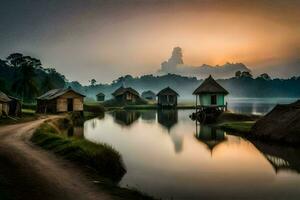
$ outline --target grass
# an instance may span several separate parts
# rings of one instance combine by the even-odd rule
[[[133,188],[120,188],[117,184],[126,172],[125,167],[122,161],[121,155],[111,147],[105,144],[96,144],[83,139],[71,138],[58,133],[56,129],[45,122],[39,127],[31,137],[31,141],[37,145],[56,154],[61,156],[66,159],[78,164],[79,167],[85,166],[88,172],[88,176],[91,176],[93,180],[97,180],[97,186],[106,192],[119,199],[144,200],[153,200],[154,198]],[[60,122],[55,123],[59,124]]]
[[[84,110],[85,112],[98,113],[104,113],[105,110],[102,104],[98,103],[85,103],[84,106]]]
[[[14,124],[27,122],[36,120],[37,118],[38,120],[38,115],[36,115],[35,111],[30,109],[22,109],[22,113],[21,117],[12,117],[14,118],[6,117],[0,117],[0,126],[7,125],[9,125]]]
[[[56,130],[50,125],[45,123],[38,128],[32,136],[31,141],[37,145],[45,149],[50,150],[59,155],[67,159],[75,162],[81,165],[86,166],[96,171],[98,175],[109,179],[115,182],[118,182],[126,172],[122,159],[119,153],[109,146],[104,144],[96,144],[85,140],[73,138],[69,138],[63,135],[58,134]]]
[[[218,127],[226,131],[232,132],[241,133],[245,134],[250,133],[251,129],[255,122],[256,121],[240,121],[238,122],[225,122],[217,125],[217,127]]]

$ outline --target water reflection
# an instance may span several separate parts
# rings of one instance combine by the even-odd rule
[[[172,111],[153,111],[144,113],[148,111],[134,111],[138,114],[127,113],[125,122],[131,121],[130,125],[125,128],[118,123],[115,117],[120,115],[111,113],[101,120],[97,119],[90,120],[85,123],[84,137],[90,141],[110,144],[121,154],[127,169],[127,172],[119,184],[124,187],[133,187],[158,198],[183,200],[190,199],[250,199],[279,199],[299,199],[300,194],[299,155],[299,151],[289,150],[248,141],[242,138],[225,133],[219,130],[197,124],[188,117],[193,111],[189,110]],[[135,118],[140,116],[132,122],[129,118]]]
[[[84,124],[84,120],[73,120],[73,121],[69,119],[61,119],[64,121],[60,121],[58,127],[61,133],[69,137],[72,137],[83,138],[84,134],[84,127],[83,129]]]
[[[169,109],[167,110],[158,110],[158,123],[162,125],[164,127],[169,131],[170,131],[172,127],[178,123],[178,110],[176,109]]]
[[[298,148],[293,147],[289,147],[274,145],[257,141],[253,141],[253,143],[258,150],[262,152],[265,157],[269,162],[272,166],[275,172],[279,174],[280,171],[289,170],[296,172],[296,173],[300,173],[300,149]]]
[[[256,114],[260,115],[268,113],[271,109],[275,107],[276,104],[286,104],[291,103],[297,100],[297,98],[229,98],[228,101],[228,109],[234,112],[248,114]]]
[[[156,118],[156,110],[143,110],[145,111],[141,111],[141,119],[145,121],[154,122],[155,122]]]
[[[140,116],[140,112],[136,111],[115,111],[117,112],[112,112],[112,114],[116,123],[122,126],[131,126]]]
[[[196,122],[196,131],[195,136],[197,139],[205,144],[210,151],[212,155],[213,151],[213,149],[218,145],[223,142],[226,141],[227,138],[225,132],[219,129],[213,128],[215,127],[210,127],[206,125],[202,125],[198,122]]]

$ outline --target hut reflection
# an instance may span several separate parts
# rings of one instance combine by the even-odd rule
[[[227,138],[225,132],[219,129],[217,129],[213,127],[202,125],[201,126],[199,122],[196,122],[196,132],[195,136],[197,139],[198,140],[205,144],[211,153],[211,154],[213,153],[213,149],[219,144],[227,140]]]
[[[290,170],[295,172],[300,173],[300,159],[299,161],[300,153],[300,148],[282,146],[269,144],[261,142],[255,141],[253,141],[254,146],[260,151],[272,166],[276,174],[277,172],[284,170]]]
[[[182,134],[180,133],[172,132],[170,135],[171,138],[174,145],[175,154],[176,152],[177,154],[181,152],[182,152],[183,148],[183,140],[184,138]]]
[[[168,131],[170,131],[172,127],[178,123],[178,111],[175,109],[172,109],[168,110],[158,110],[158,123],[162,125],[164,127],[168,129]]]
[[[145,110],[147,111],[142,111],[141,114],[141,119],[145,121],[154,122],[156,119],[156,110]]]
[[[128,126],[132,125],[135,121],[139,119],[140,115],[141,115],[140,112],[136,111],[115,111],[117,112],[113,112],[112,114],[114,118],[114,121],[118,124],[122,126]]]
[[[83,127],[84,123],[83,119],[82,121],[78,120],[73,120],[73,121],[69,119],[66,119],[62,121],[59,127],[58,127],[61,133],[69,137],[72,137],[83,138],[84,133],[84,129]]]

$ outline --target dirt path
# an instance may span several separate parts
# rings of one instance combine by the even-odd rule
[[[12,199],[51,200],[62,199],[66,200],[70,199],[83,200],[96,199],[103,200],[114,199],[106,194],[99,191],[93,183],[93,180],[89,180],[75,167],[70,163],[59,158],[54,155],[39,148],[30,143],[28,139],[29,139],[32,133],[45,119],[40,119],[35,121],[19,124],[0,127],[0,199]],[[54,118],[53,116],[49,118]]]

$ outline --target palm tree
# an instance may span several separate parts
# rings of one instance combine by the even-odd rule
[[[41,89],[44,93],[50,90],[55,88],[55,84],[54,86],[53,81],[51,75],[52,74],[47,74],[42,83]]]
[[[18,69],[17,76],[15,81],[12,86],[12,89],[17,95],[21,96],[22,101],[23,101],[25,97],[26,100],[31,100],[38,94],[37,83],[36,85],[35,74],[35,70],[31,61],[26,59],[22,61]]]

